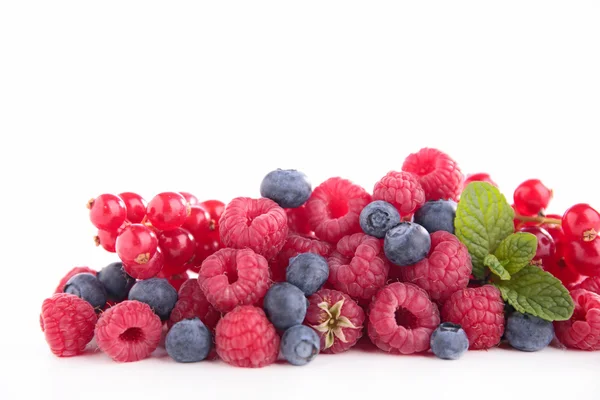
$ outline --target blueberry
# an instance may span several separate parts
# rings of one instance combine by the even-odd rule
[[[431,241],[429,233],[419,224],[408,222],[403,222],[391,229],[386,234],[384,244],[384,251],[387,258],[394,264],[400,266],[406,266],[414,264],[425,258],[428,254],[431,246]]]
[[[387,202],[378,200],[370,203],[361,211],[360,218],[360,225],[362,229],[366,234],[379,238],[384,238],[387,231],[400,223],[400,215],[395,207]]]
[[[455,360],[461,357],[464,352],[469,348],[469,342],[466,333],[460,325],[447,322],[444,322],[435,329],[431,336],[430,343],[432,351],[438,358],[451,360]]]
[[[548,346],[554,337],[554,328],[552,322],[544,320],[538,317],[529,314],[525,314],[518,312],[513,312],[508,318],[506,326],[505,337],[511,346],[519,350],[529,352],[538,351]]]
[[[90,303],[94,309],[101,309],[105,306],[107,299],[107,294],[105,289],[101,282],[91,273],[79,273],[70,278],[67,282],[64,288],[64,292],[66,293],[75,295]]]
[[[131,300],[136,300],[148,304],[153,310],[163,321],[167,320],[178,299],[177,291],[170,285],[166,279],[156,278],[150,278],[152,279],[143,280],[136,282],[129,292],[128,299]]]
[[[136,280],[127,274],[124,270],[122,262],[114,262],[105,267],[97,273],[97,278],[104,286],[107,293],[108,299],[118,302],[122,301],[126,299],[131,288],[135,284]]]
[[[199,318],[181,320],[173,325],[166,336],[165,343],[166,350],[169,356],[178,362],[185,363],[196,362],[204,360],[208,355],[212,347],[212,336],[209,330]]]
[[[283,357],[290,363],[297,366],[305,365],[314,359],[318,355],[320,347],[320,339],[317,333],[310,327],[303,325],[296,325],[286,330],[281,339],[280,352]]]
[[[453,234],[455,233],[454,224],[455,214],[456,216],[457,203],[451,200],[437,200],[435,201],[427,201],[414,215],[414,222],[423,226],[430,234],[439,231],[446,231]]]
[[[286,170],[278,169],[271,172],[265,176],[261,184],[260,191],[262,197],[268,198],[274,201],[284,208],[294,208],[299,207],[305,203],[312,193],[311,184],[305,174],[296,170]]]
[[[263,306],[268,317],[272,324],[279,330],[285,330],[295,325],[301,324],[305,318],[307,307],[307,300],[302,291],[294,285],[286,282],[274,284],[268,291],[265,296]]]
[[[302,253],[291,259],[286,271],[286,280],[303,291],[306,296],[310,296],[321,288],[327,280],[329,275],[329,269],[326,259],[319,255],[312,253]]]

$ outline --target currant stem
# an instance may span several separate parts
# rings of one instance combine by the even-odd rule
[[[538,216],[533,217],[531,216],[524,216],[517,214],[516,213],[515,218],[515,219],[520,221],[527,222],[535,222],[541,224],[546,224],[561,225],[561,221],[560,219],[550,218]]]

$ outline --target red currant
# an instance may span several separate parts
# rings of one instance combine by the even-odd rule
[[[515,209],[522,215],[536,215],[546,209],[554,193],[548,188],[538,179],[531,179],[523,182],[517,187],[514,193],[514,199]]]
[[[115,246],[117,237],[119,232],[115,232],[100,230],[98,232],[94,239],[96,246],[101,246],[107,251],[112,253],[116,252]]]
[[[118,195],[124,201],[127,211],[127,219],[132,223],[141,223],[146,215],[146,203],[144,199],[138,194],[131,192],[125,192]]]
[[[300,234],[307,235],[314,235],[308,223],[305,205],[302,206],[295,208],[286,209],[287,216],[289,229]]]
[[[572,240],[565,243],[564,258],[566,263],[571,266],[581,274],[587,276],[600,276],[600,240],[595,240],[588,242],[577,240]]]
[[[524,227],[531,226],[535,226],[539,225],[539,223],[534,221],[523,221],[519,219],[515,218],[513,220],[514,227],[516,231],[517,231]],[[516,209],[514,204],[510,206],[513,208],[515,215],[519,214],[519,213]],[[534,215],[525,215],[529,217]]]
[[[159,278],[167,279],[169,283],[172,286],[178,291],[184,282],[189,279],[189,275],[185,271],[181,273],[176,274],[168,275],[165,274],[165,269],[164,267],[157,276]]]
[[[205,209],[200,206],[190,206],[190,213],[182,227],[191,233],[195,238],[200,238],[208,232],[210,231],[209,224],[211,218],[209,214]]]
[[[545,229],[552,237],[555,243],[563,241],[564,235],[561,225],[557,224],[545,223],[541,227]],[[561,220],[562,216],[555,214],[548,214],[545,218]]]
[[[189,213],[189,206],[186,200],[181,194],[174,192],[163,192],[154,197],[148,204],[146,209],[148,219],[154,227],[160,230],[169,230],[181,227],[184,223]]]
[[[221,216],[225,209],[225,205],[223,202],[216,200],[208,200],[198,204],[203,208],[209,213],[210,218],[209,225],[209,229],[212,231],[219,231],[219,221]]]
[[[547,263],[543,265],[543,269],[548,272],[554,276],[558,279],[567,287],[578,282],[581,278],[578,272],[573,269],[565,262],[564,258],[559,255],[558,248],[554,257],[547,258]]]
[[[485,173],[474,173],[476,174],[471,174],[467,175],[464,185],[465,186],[472,182],[477,181],[487,182],[496,187],[498,186],[491,178],[489,174]]]
[[[554,256],[555,250],[555,245],[554,241],[552,237],[547,231],[540,227],[532,226],[528,226],[520,229],[520,232],[525,232],[533,234],[537,239],[537,248],[536,253],[532,261],[533,264],[539,265],[543,265],[549,261],[546,260],[550,257]]]
[[[152,229],[142,224],[131,224],[123,229],[123,232],[116,238],[116,252],[123,263],[136,264],[145,264],[152,258],[157,250],[158,244],[158,238]]]
[[[153,277],[157,275],[162,269],[164,265],[164,258],[161,249],[157,248],[155,253],[153,257],[147,262],[142,264],[136,263],[123,263],[123,268],[127,274],[136,279],[148,279]]]
[[[118,196],[110,194],[102,194],[94,199],[90,200],[87,205],[90,212],[90,219],[92,223],[96,228],[109,231],[116,231],[125,221],[127,217],[127,211],[124,201]]]
[[[186,192],[179,192],[185,199],[190,206],[198,205],[199,203],[199,201],[197,197],[190,193]]]
[[[214,232],[201,238],[196,238],[196,243],[197,243],[194,261],[194,265],[195,264],[199,266],[206,258],[214,253],[222,247],[219,236],[218,232]]]
[[[182,228],[178,228],[176,229],[162,232],[158,235],[159,245],[163,252],[165,264],[171,267],[177,267],[180,271],[185,271],[187,267],[179,268],[183,266],[194,256],[196,248],[196,243],[194,238],[190,232]]]
[[[562,228],[564,233],[567,238],[576,240],[580,239],[587,242],[594,240],[600,230],[600,215],[597,211],[587,204],[580,203],[569,208],[562,217]]]

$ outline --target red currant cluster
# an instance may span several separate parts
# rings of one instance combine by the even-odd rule
[[[192,194],[184,192],[164,192],[157,195],[148,203],[137,193],[126,192],[118,195],[103,194],[88,202],[91,222],[98,230],[95,243],[110,252],[116,252],[123,263],[125,271],[135,279],[146,279],[156,276],[169,279],[172,283],[181,282],[187,278],[187,270],[197,272],[203,260],[221,248],[218,227],[219,219],[224,209],[224,204],[217,200],[209,200],[201,202]]]
[[[561,280],[566,287],[571,288],[587,276],[600,276],[600,240],[596,240],[600,227],[600,213],[587,204],[581,203],[574,205],[565,211],[563,215],[545,213],[553,196],[553,191],[547,187],[539,179],[530,179],[523,182],[516,188],[513,196],[515,216],[514,224],[517,231],[528,232],[536,236],[538,240],[536,255],[532,262]],[[467,177],[466,185],[472,181],[484,181],[496,185],[487,174],[478,174]]]

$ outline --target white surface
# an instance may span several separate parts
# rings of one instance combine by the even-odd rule
[[[217,364],[177,365],[164,358],[125,365],[113,364],[103,355],[58,360],[49,354],[38,326],[39,306],[66,271],[75,265],[103,266],[115,258],[93,247],[85,202],[101,192],[138,191],[147,198],[163,190],[188,190],[203,198],[215,197],[226,201],[237,195],[256,196],[262,175],[277,167],[303,169],[316,184],[333,174],[347,177],[368,188],[389,169],[399,169],[405,155],[424,146],[436,146],[455,157],[465,172],[489,171],[509,196],[518,182],[536,176],[555,189],[554,212],[583,200],[600,207],[597,172],[600,97],[599,2],[512,1],[496,2],[297,2],[156,2],[8,1],[0,3],[0,136],[2,287],[2,306],[0,398],[106,399],[121,395],[131,398],[226,398],[309,398],[324,395],[339,399],[416,398],[468,398],[598,398],[600,353],[563,352],[551,349],[533,355],[504,350],[468,353],[460,362],[442,362],[426,357],[399,357],[357,352],[335,357],[321,357],[305,368],[277,366],[249,372]]]

